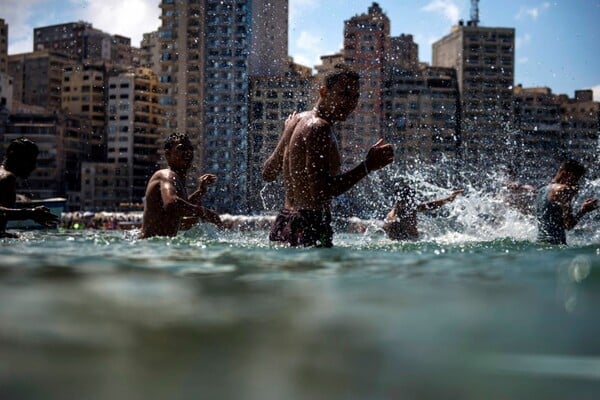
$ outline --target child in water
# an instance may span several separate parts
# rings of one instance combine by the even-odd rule
[[[457,196],[464,193],[463,189],[453,191],[448,197],[421,203],[417,203],[415,196],[415,191],[410,186],[403,184],[395,191],[395,204],[384,220],[384,224],[383,228],[389,238],[393,240],[417,240],[419,236],[417,225],[417,212],[422,212],[437,209],[448,203],[453,201]]]

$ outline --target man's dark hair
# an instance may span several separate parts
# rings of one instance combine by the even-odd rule
[[[358,81],[360,78],[358,73],[348,66],[344,64],[336,64],[332,70],[328,71],[325,75],[323,79],[323,84],[327,89],[331,89],[338,81],[345,78]]]
[[[578,177],[582,177],[585,173],[586,172],[586,168],[579,162],[575,160],[571,159],[569,159],[561,164],[560,169],[573,174]]]
[[[39,152],[38,146],[32,141],[24,137],[19,137],[19,138],[12,140],[6,149],[5,160],[9,158],[14,160],[18,159],[22,157],[27,157],[31,156],[36,157],[38,156]]]
[[[169,135],[169,137],[165,140],[164,145],[164,149],[167,150],[173,147],[175,144],[180,143],[192,144],[188,135],[184,133],[174,133]]]

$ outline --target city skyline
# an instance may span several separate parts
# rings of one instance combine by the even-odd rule
[[[496,3],[479,1],[480,26],[511,27],[516,28],[515,71],[515,83],[528,87],[548,86],[553,92],[571,95],[578,89],[594,89],[594,100],[600,101],[600,56],[593,51],[600,36],[600,28],[594,21],[600,17],[600,2],[583,0],[546,2],[510,0]],[[130,37],[134,46],[139,46],[142,34],[158,29],[160,12],[158,0],[133,0],[125,2],[113,0],[97,1],[74,0],[63,2],[53,2],[45,0],[4,0],[6,7],[2,16],[9,26],[9,55],[32,51],[33,28],[81,20],[92,23],[94,27],[110,33]],[[344,22],[354,16],[366,12],[372,1],[351,1],[333,0],[326,2],[311,0],[289,0],[289,53],[298,63],[313,67],[320,63],[319,56],[338,52],[342,48]],[[392,35],[412,34],[419,47],[419,61],[431,63],[431,43],[450,33],[451,27],[461,19],[467,21],[470,17],[470,0],[436,0],[396,4],[393,0],[381,0],[377,2],[390,19]]]

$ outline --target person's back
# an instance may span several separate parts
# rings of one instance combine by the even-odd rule
[[[552,244],[566,244],[566,230],[563,221],[563,210],[557,202],[550,200],[551,192],[557,188],[557,184],[552,183],[539,190],[536,201],[536,212],[538,224],[538,235],[537,240],[541,242]]]
[[[307,159],[313,155],[314,151],[311,147],[317,146],[321,148],[321,154],[325,153],[329,163],[329,171],[325,172],[332,177],[340,172],[340,158],[334,135],[329,122],[317,116],[312,112],[304,112],[297,116],[298,120],[291,135],[289,144],[283,158],[283,173],[287,195],[288,204],[285,206],[298,210],[317,210],[329,209],[331,197],[322,195],[325,191],[326,182],[315,180],[314,171],[306,167]]]

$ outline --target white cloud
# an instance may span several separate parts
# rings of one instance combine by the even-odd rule
[[[521,57],[517,58],[516,62],[519,64],[525,64],[529,62],[529,58],[527,57]]]
[[[453,24],[457,23],[459,19],[460,15],[460,10],[458,6],[451,0],[433,0],[425,6],[421,8],[422,11],[439,13],[446,19]]]
[[[521,19],[529,17],[534,20],[537,20],[541,13],[550,8],[550,3],[546,2],[538,6],[532,7],[528,7],[522,6],[515,17],[517,19]]]
[[[297,51],[294,57],[295,62],[310,67],[321,64],[320,56],[326,54],[326,52],[323,47],[323,38],[307,31],[301,31],[295,44],[297,48]]]
[[[593,92],[593,97],[594,101],[600,101],[600,84],[597,85],[591,88]]]
[[[528,32],[524,35],[516,38],[516,42],[515,43],[516,49],[519,49],[530,44],[531,42],[532,37],[531,36]]]
[[[96,28],[111,34],[117,34],[131,38],[132,45],[137,47],[139,46],[144,33],[155,31],[160,25],[160,13],[159,2],[155,0],[89,0],[85,1],[77,0],[70,0],[74,7],[80,7],[75,11],[76,18],[89,22]]]
[[[158,0],[72,0],[66,1],[44,0],[0,0],[2,4],[2,15],[9,27],[9,54],[15,54],[33,51],[33,28],[63,23],[82,21],[89,22],[96,28],[112,34],[117,34],[131,38],[132,46],[139,46],[143,33],[154,31],[160,26],[160,9]]]
[[[289,12],[289,22],[290,26],[294,27],[298,25],[299,19],[301,19],[301,16],[309,13],[318,9],[319,5],[319,0],[289,0],[288,8]]]

